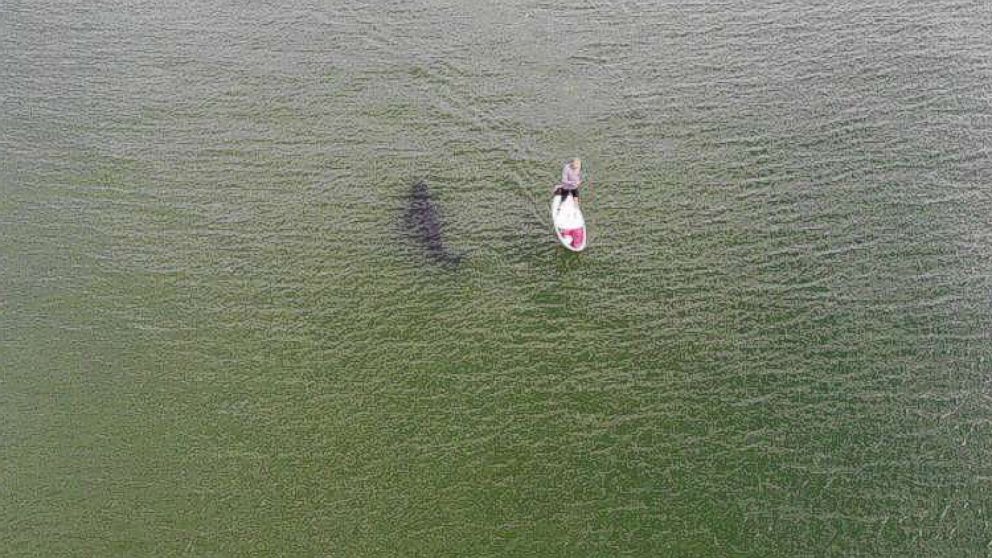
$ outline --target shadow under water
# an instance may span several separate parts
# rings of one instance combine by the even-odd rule
[[[431,260],[446,265],[456,266],[462,261],[463,255],[452,252],[443,240],[443,222],[438,206],[431,196],[430,191],[425,181],[421,180],[412,186],[404,218],[405,232],[419,244]]]

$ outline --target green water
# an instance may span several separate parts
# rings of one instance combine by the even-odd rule
[[[961,2],[666,2],[326,2],[56,3],[0,2],[0,499],[0,556],[985,556],[992,552],[992,160],[992,15],[981,3]],[[579,255],[564,252],[551,234],[546,199],[565,159],[582,156],[590,247]],[[422,178],[430,185],[456,265],[440,265],[402,225],[411,184]]]

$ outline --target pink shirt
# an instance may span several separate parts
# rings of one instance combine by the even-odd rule
[[[562,172],[562,184],[565,189],[576,189],[581,181],[581,172],[572,168],[570,164],[566,164]]]

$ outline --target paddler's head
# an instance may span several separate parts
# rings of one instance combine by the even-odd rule
[[[581,168],[581,160],[578,158],[574,158],[570,161],[570,165],[572,169],[576,170],[580,170]]]

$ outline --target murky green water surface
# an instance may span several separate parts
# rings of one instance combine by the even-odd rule
[[[512,556],[985,556],[992,550],[992,198],[992,34],[989,8],[977,2],[612,2],[326,2],[7,2],[0,3],[0,512],[0,554],[24,556],[188,555]],[[584,159],[590,248],[578,256],[557,248],[547,218],[548,194],[566,158]],[[438,261],[404,225],[411,184],[428,181],[451,261]]]

